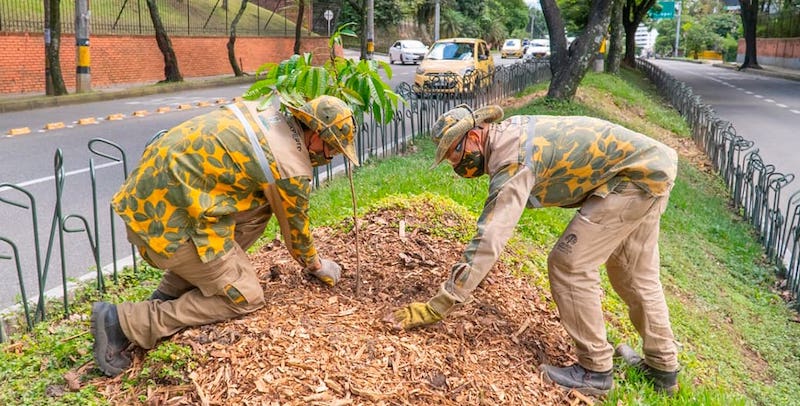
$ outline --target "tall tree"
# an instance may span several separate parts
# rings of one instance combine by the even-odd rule
[[[47,54],[46,56],[50,69],[50,73],[52,81],[52,90],[54,96],[64,95],[68,93],[62,75],[59,55],[60,51],[61,27],[60,18],[60,0],[49,0],[49,6],[50,16],[49,21],[50,39],[50,43],[46,50]]]
[[[154,27],[157,44],[164,57],[164,64],[165,78],[164,82],[179,82],[184,81],[180,73],[177,58],[175,54],[169,37],[161,20],[157,5],[155,0],[146,0],[152,22]]]
[[[622,54],[624,38],[623,32],[622,13],[625,2],[625,0],[615,0],[612,8],[609,33],[609,44],[605,66],[606,73],[617,74],[619,71],[620,63],[622,58]]]
[[[625,31],[626,45],[624,62],[629,66],[635,66],[636,49],[635,36],[636,30],[649,9],[656,3],[656,0],[619,0],[625,2],[622,12],[622,20]]]
[[[296,0],[297,2],[298,9],[295,24],[295,40],[294,44],[293,53],[299,55],[300,53],[301,46],[302,28],[302,23],[304,18],[305,8],[305,4],[306,0]]]
[[[228,58],[236,77],[245,75],[238,63],[235,52],[235,44],[237,35],[236,30],[238,24],[247,6],[249,0],[242,0],[241,5],[231,24],[229,40],[227,44]]]
[[[556,100],[572,100],[582,79],[585,75],[590,63],[596,54],[608,28],[613,0],[592,0],[588,21],[584,30],[567,48],[567,42],[565,30],[565,24],[562,18],[560,9],[555,0],[541,0],[541,3],[551,42],[550,68],[552,73],[552,77],[548,91],[547,97]]]
[[[761,69],[757,59],[757,52],[756,29],[759,9],[758,0],[739,0],[741,8],[741,16],[745,42],[745,56],[742,64],[738,69],[752,68],[757,69]]]

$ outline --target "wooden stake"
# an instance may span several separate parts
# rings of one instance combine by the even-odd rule
[[[357,201],[354,187],[353,174],[352,168],[347,160],[345,160],[346,169],[348,174],[350,185],[351,194],[353,210],[354,231],[355,237],[356,263],[356,278],[354,292],[355,297],[359,297],[360,293],[361,277],[360,270],[360,253],[359,234],[357,214]]]

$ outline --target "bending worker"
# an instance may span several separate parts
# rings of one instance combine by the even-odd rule
[[[659,390],[673,393],[677,388],[677,353],[659,273],[660,268],[658,247],[659,223],[677,172],[677,155],[672,149],[648,137],[612,123],[591,117],[513,116],[502,122],[503,112],[499,106],[487,106],[474,112],[464,104],[442,114],[432,129],[433,140],[438,143],[434,165],[447,160],[458,175],[468,178],[490,175],[489,194],[477,224],[477,232],[435,296],[425,303],[412,303],[395,311],[390,318],[396,328],[413,328],[442,320],[454,306],[465,302],[494,265],[525,208],[550,207],[580,207],[550,253],[548,259],[549,282],[562,324],[575,343],[578,363],[564,367],[540,365],[545,380],[588,394],[604,394],[611,389],[613,348],[607,341],[602,309],[599,266],[605,263],[612,286],[629,307],[629,316],[643,340],[644,362],[637,365]]]
[[[130,366],[131,360],[126,350],[130,343],[149,350],[160,340],[186,327],[218,322],[252,312],[264,306],[264,294],[254,267],[245,252],[262,234],[270,217],[275,214],[289,252],[306,271],[332,287],[339,279],[342,268],[333,261],[322,259],[315,248],[309,226],[308,208],[313,166],[325,165],[338,153],[344,154],[353,164],[358,165],[354,141],[355,124],[351,110],[338,98],[322,95],[298,108],[286,105],[291,114],[283,114],[275,102],[261,111],[258,102],[239,102],[189,120],[175,127],[146,147],[140,163],[113,197],[112,206],[126,224],[129,239],[152,266],[165,270],[162,281],[147,302],[112,304],[98,301],[92,307],[91,330],[94,337],[94,357],[99,368],[108,376],[115,376]]]

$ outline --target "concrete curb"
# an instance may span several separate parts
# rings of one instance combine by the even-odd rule
[[[716,63],[711,66],[737,71],[739,72],[753,74],[780,78],[788,80],[800,81],[800,70],[796,73],[785,72],[781,72],[773,71],[768,68],[762,69],[751,69],[739,70],[737,65],[728,64],[722,63]]]
[[[200,79],[174,83],[162,83],[140,86],[136,86],[124,89],[111,91],[99,91],[83,94],[72,94],[61,96],[49,96],[41,95],[0,100],[0,113],[20,111],[101,101],[114,100],[125,98],[136,97],[187,90],[253,83],[257,79],[252,75],[247,76],[215,78],[205,80]]]

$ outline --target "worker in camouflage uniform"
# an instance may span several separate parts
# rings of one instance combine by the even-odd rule
[[[276,217],[289,252],[306,271],[331,287],[340,279],[341,267],[333,261],[322,259],[315,248],[309,226],[308,208],[313,166],[327,164],[335,154],[342,153],[354,164],[359,165],[354,144],[355,124],[351,110],[338,98],[323,95],[298,108],[286,105],[291,114],[282,113],[277,103],[267,104],[265,108],[257,102],[242,101],[189,120],[173,128],[147,146],[140,163],[113,197],[112,206],[127,225],[128,237],[148,263],[165,271],[161,282],[148,301],[116,304],[96,302],[92,307],[91,330],[94,337],[94,356],[98,366],[108,376],[118,375],[132,363],[126,350],[130,342],[147,349],[185,327],[217,322],[252,312],[264,306],[264,294],[254,267],[245,252],[263,232],[271,215]]]
[[[615,350],[607,341],[602,309],[599,266],[605,263],[609,279],[614,289],[628,305],[630,318],[643,339],[644,361],[636,365],[660,390],[672,393],[677,389],[677,351],[659,276],[658,238],[660,217],[665,210],[677,169],[677,155],[672,149],[650,138],[609,122],[589,117],[515,116],[501,122],[503,113],[499,106],[489,106],[473,111],[463,104],[443,114],[432,128],[432,139],[438,143],[434,165],[446,159],[460,176],[471,179],[487,173],[490,177],[489,194],[477,225],[477,232],[435,296],[425,303],[412,303],[395,311],[388,319],[397,328],[411,328],[437,322],[447,315],[455,305],[465,302],[491,269],[513,231],[525,207],[580,207],[548,256],[548,267],[551,290],[563,325],[576,344],[578,363],[565,367],[540,365],[545,380],[589,394],[605,394],[612,386],[612,357]]]

